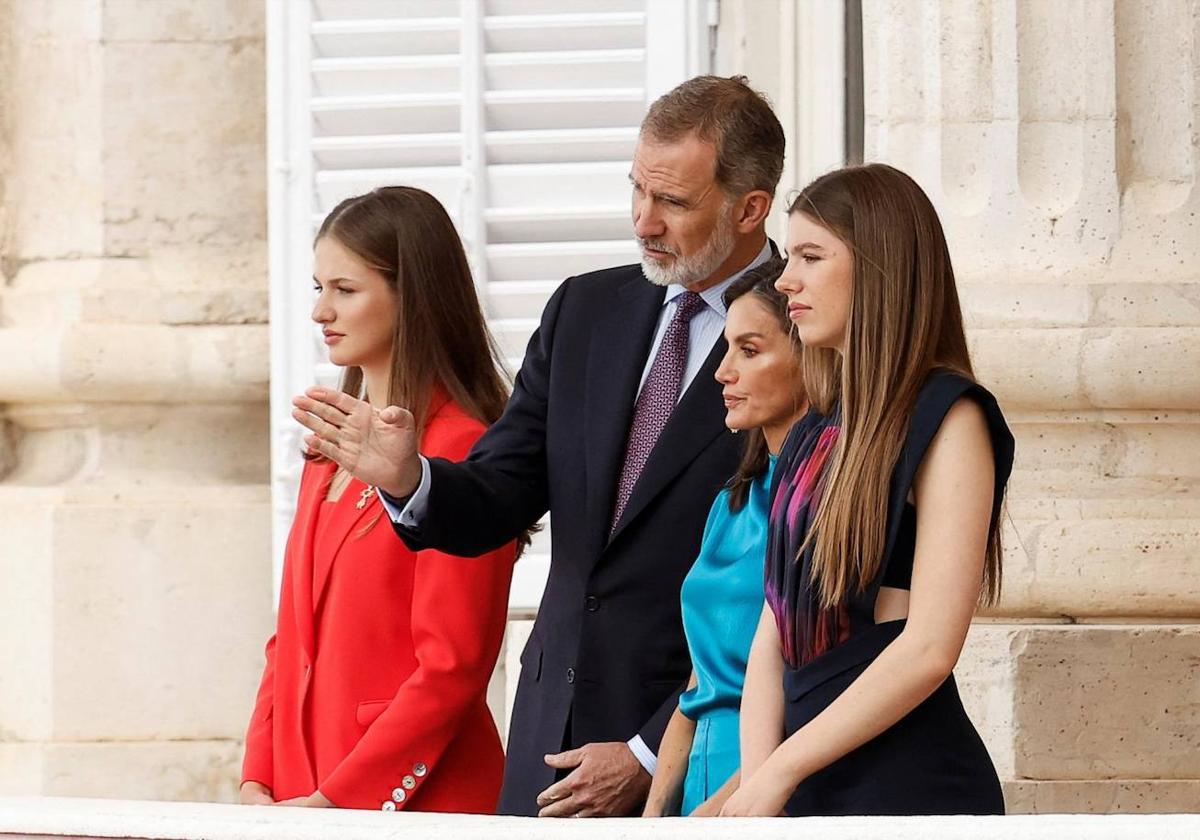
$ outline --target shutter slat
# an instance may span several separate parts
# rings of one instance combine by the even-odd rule
[[[552,280],[596,270],[601,268],[639,262],[640,255],[634,242],[630,239],[610,241],[509,243],[487,245],[487,254],[489,276],[496,284],[511,280]]]
[[[561,50],[490,54],[485,61],[485,78],[488,88],[494,91],[505,90],[571,88],[630,88],[642,86],[644,79],[644,49],[615,49],[611,50],[566,51]]]
[[[489,159],[494,165],[512,164],[594,161],[599,162],[619,161],[626,165],[631,160],[639,129],[630,126],[576,129],[541,129],[487,132],[485,139]]]
[[[319,168],[323,170],[348,169],[393,169],[408,166],[426,167],[433,166],[457,166],[461,157],[461,134],[455,132],[410,135],[338,136],[315,138],[313,142],[313,153]]]
[[[452,217],[458,217],[462,171],[460,167],[410,167],[389,169],[340,170],[319,172],[316,179],[319,215],[326,213],[342,200],[384,185],[396,185],[413,186],[428,191],[442,203]]]
[[[393,94],[399,91],[414,90],[433,92],[457,93],[461,87],[459,55],[454,54],[445,55],[325,58],[313,62],[313,94],[319,97]]]
[[[627,202],[622,204],[577,207],[530,206],[491,208],[485,213],[489,243],[511,243],[535,241],[577,241],[595,238],[619,239],[630,234],[630,209]]]
[[[366,19],[319,21],[312,23],[314,55],[318,57],[393,56],[420,54],[444,54],[458,51],[461,25],[459,18],[409,18],[405,19]]]

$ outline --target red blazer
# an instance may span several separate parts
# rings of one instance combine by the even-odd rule
[[[431,550],[412,552],[397,538],[376,493],[358,509],[365,485],[353,479],[335,504],[324,500],[335,466],[330,462],[307,462],[302,476],[297,511],[287,545],[276,633],[266,644],[266,665],[247,734],[242,779],[260,782],[279,800],[308,795],[318,790],[338,807],[493,813],[500,789],[504,758],[499,738],[486,702],[486,692],[505,629],[514,545],[474,558],[453,557]],[[429,455],[462,460],[486,428],[443,397],[434,401],[420,449]]]

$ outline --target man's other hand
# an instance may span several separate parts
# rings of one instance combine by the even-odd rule
[[[633,813],[643,804],[652,779],[626,744],[622,742],[588,744],[580,748],[544,757],[546,764],[557,769],[572,769],[569,774],[546,789],[537,798],[540,817],[568,817],[623,816]]]

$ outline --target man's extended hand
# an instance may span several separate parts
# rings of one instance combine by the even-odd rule
[[[304,438],[309,449],[331,459],[356,478],[395,497],[409,496],[418,486],[421,474],[413,416],[409,411],[393,406],[381,410],[339,391],[314,386],[294,399],[292,416],[313,433]]]
[[[580,748],[544,757],[546,764],[557,769],[575,768],[567,776],[550,786],[537,797],[541,817],[564,817],[623,816],[634,812],[644,801],[650,786],[651,778],[626,744],[621,742],[587,744]]]

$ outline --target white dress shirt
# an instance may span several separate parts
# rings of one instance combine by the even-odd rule
[[[772,253],[769,240],[750,263],[724,280],[699,293],[707,306],[695,315],[689,323],[688,356],[680,387],[680,397],[686,392],[723,331],[727,311],[722,297],[730,285],[748,271],[767,261]],[[421,478],[418,486],[403,508],[397,508],[384,494],[379,494],[381,502],[394,523],[416,529],[427,507],[430,483],[430,472],[427,458],[420,457]],[[651,346],[644,367],[639,385],[639,394],[646,381],[664,335],[677,306],[677,297],[686,290],[682,285],[674,284],[667,288]],[[627,745],[649,774],[653,775],[656,768],[656,756],[636,733]]]

